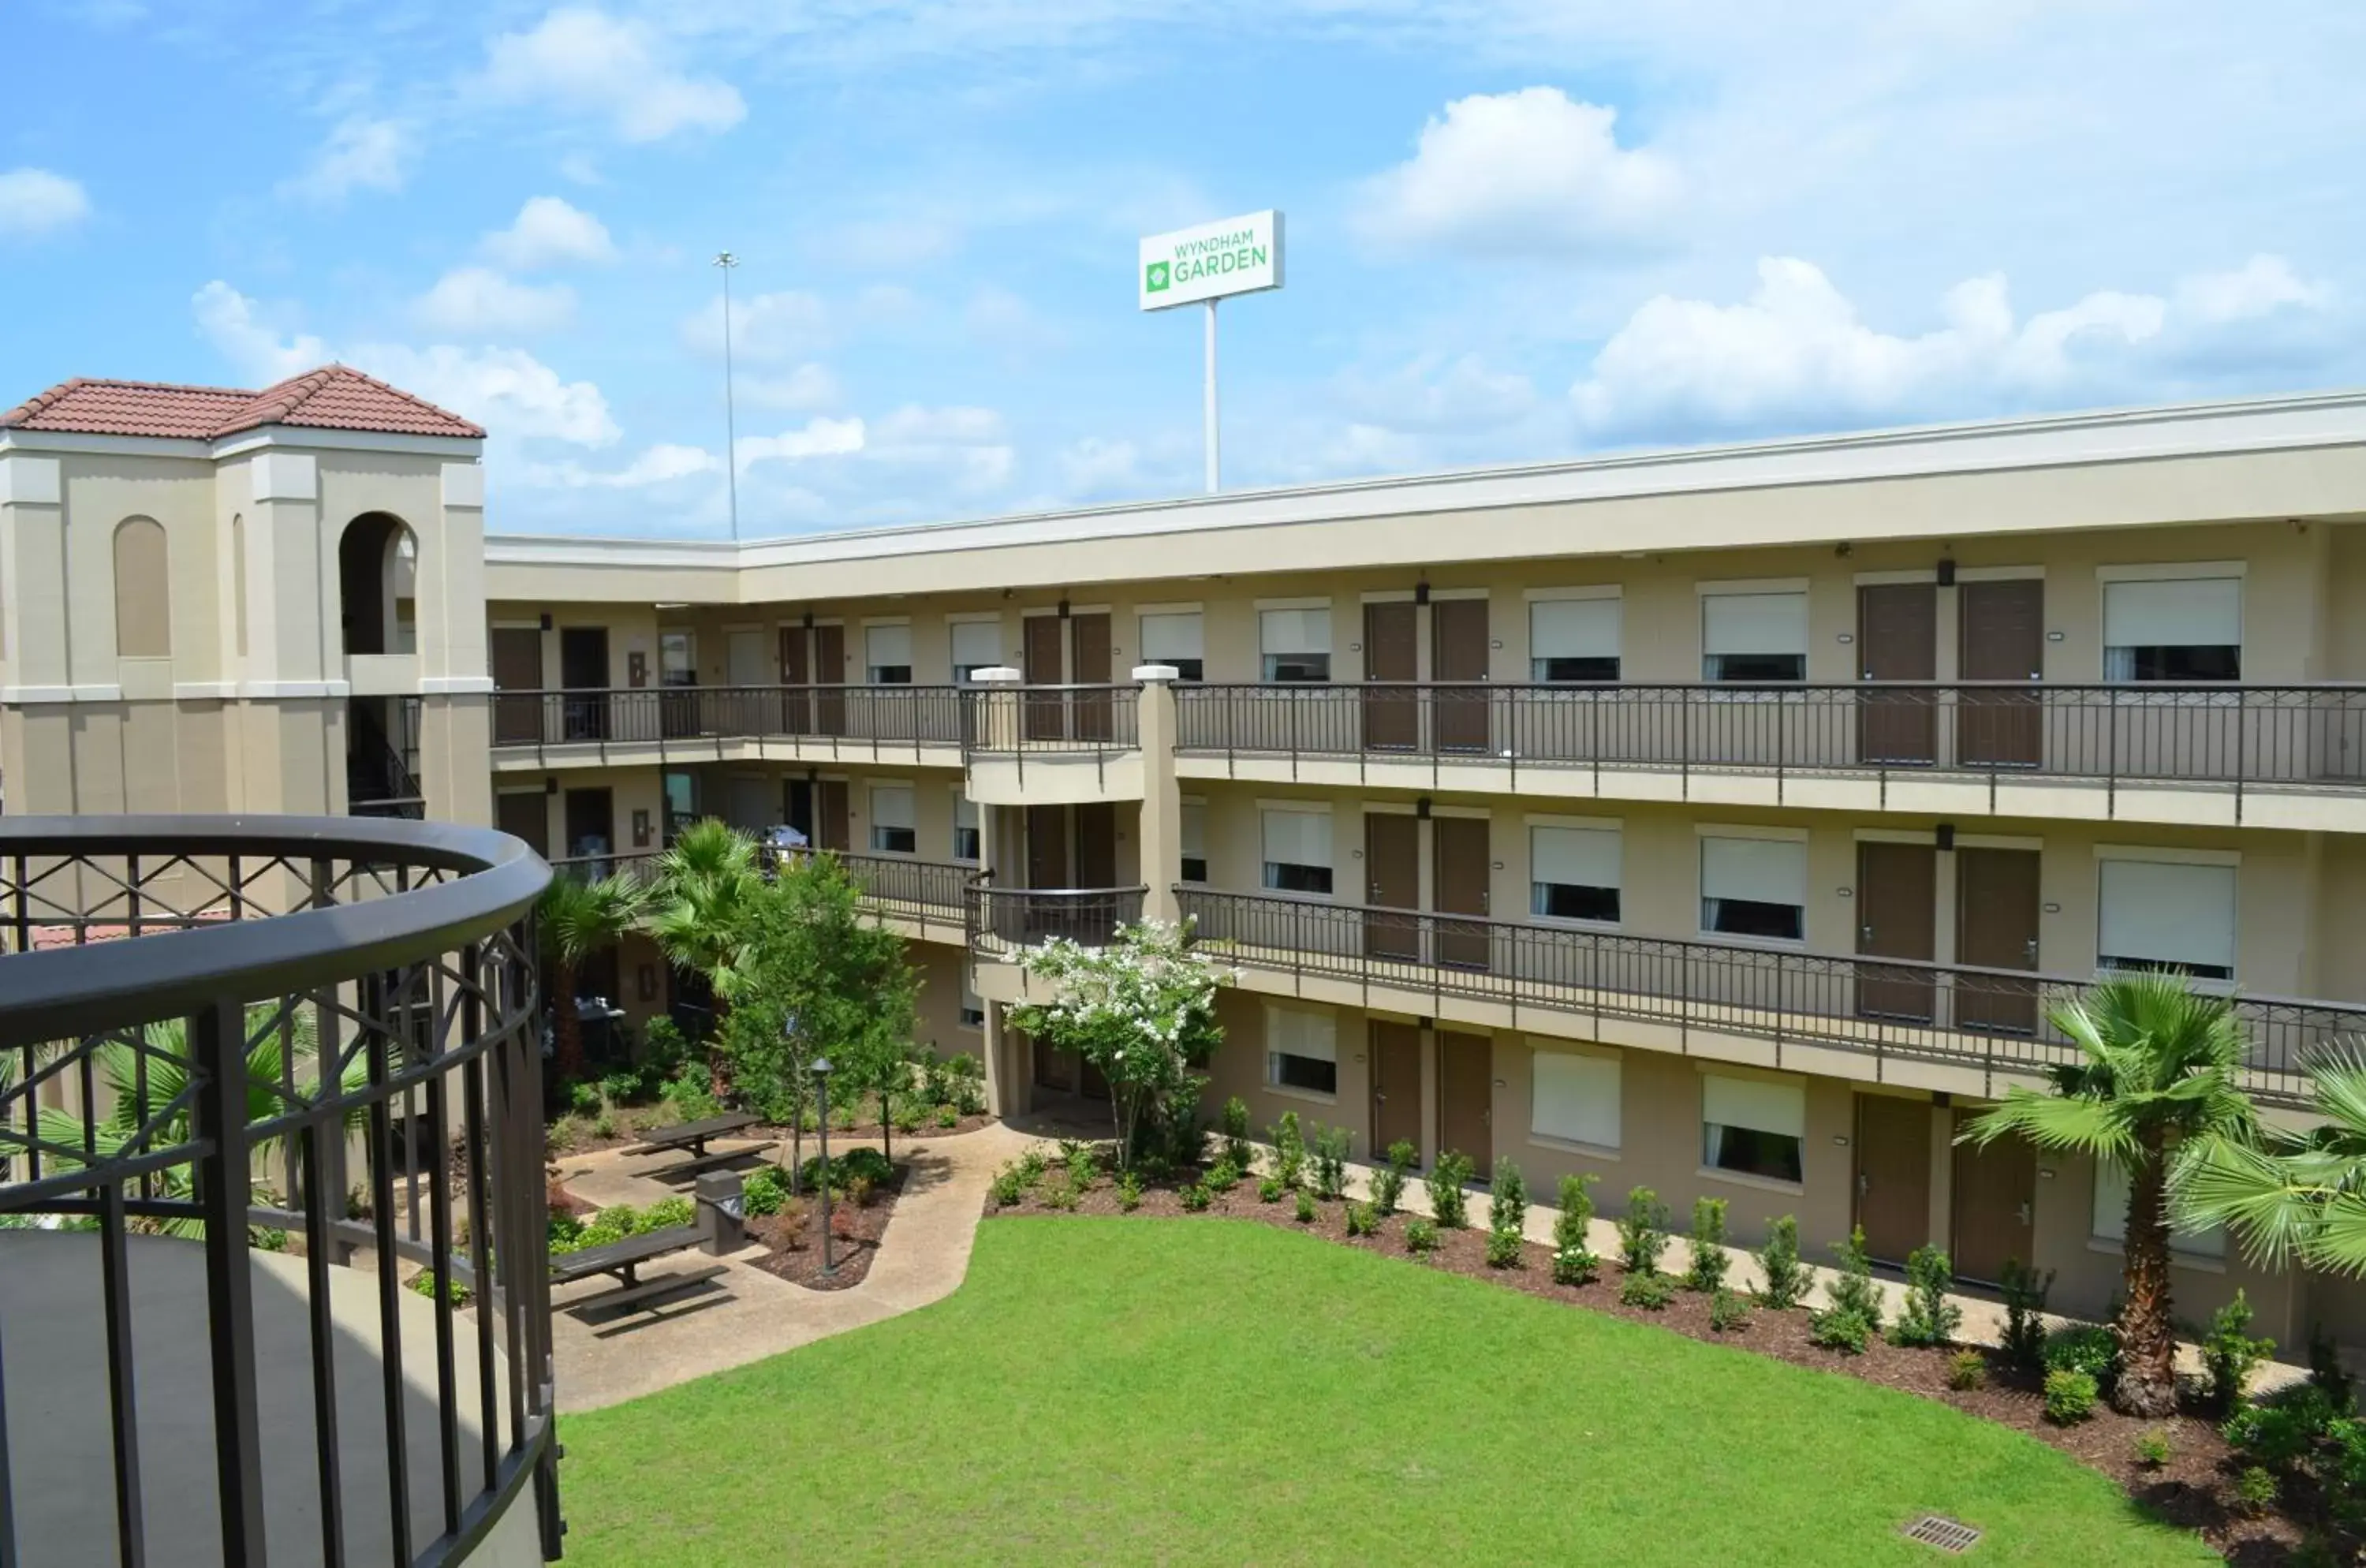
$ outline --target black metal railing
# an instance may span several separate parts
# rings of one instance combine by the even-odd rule
[[[400,695],[379,698],[358,698],[350,703],[347,761],[348,810],[350,815],[422,819],[427,815],[424,790],[419,777],[422,723],[422,698]]]
[[[964,890],[976,867],[964,863],[943,863],[899,857],[809,850],[780,850],[768,847],[760,852],[768,866],[783,859],[831,852],[861,890],[864,904],[880,915],[919,921],[960,919],[965,908]],[[556,876],[592,880],[621,871],[647,886],[656,883],[662,856],[658,851],[640,851],[618,855],[564,858],[551,863]]]
[[[2036,774],[2101,781],[2356,787],[2366,783],[2366,685],[2118,684],[1868,682],[1850,684],[1489,684],[1177,685],[1177,750],[1245,757],[1305,756],[1483,762],[1512,767],[1916,773]]]
[[[965,934],[972,950],[997,953],[1061,937],[1088,947],[1107,945],[1120,926],[1141,920],[1146,887],[1081,889],[1003,888],[993,886],[989,875],[972,875],[966,886]]]
[[[0,1436],[43,1444],[39,1473],[78,1483],[33,1487],[0,1440],[0,1562],[262,1562],[266,1535],[304,1561],[438,1565],[464,1559],[531,1490],[544,1553],[558,1552],[540,1068],[531,909],[549,871],[517,840],[485,829],[368,818],[114,817],[0,819],[0,1346],[11,1376],[0,1392]],[[265,1258],[282,1232],[300,1235],[300,1257]],[[433,1294],[413,1300],[400,1274],[422,1265]],[[346,1318],[366,1302],[375,1334],[359,1336]]]
[[[1239,968],[1345,980],[1371,987],[1508,1005],[1515,1019],[1531,1013],[1587,1021],[1617,1019],[2019,1074],[2077,1058],[2075,1047],[2047,1021],[2050,1010],[2088,992],[2091,978],[1778,950],[1716,941],[1666,939],[1181,886],[1177,895],[1200,944]],[[2366,1032],[2366,1005],[2237,995],[2235,1007],[2251,1042],[2247,1089],[2262,1100],[2297,1105],[2307,1100],[2309,1055],[2337,1039]]]
[[[962,693],[968,708],[966,750],[985,754],[1084,754],[1130,750],[1139,748],[1139,686],[1112,684],[972,686]]]
[[[598,745],[657,746],[663,750],[728,739],[792,739],[828,746],[835,754],[873,755],[882,750],[962,745],[964,713],[962,688],[949,686],[839,684],[499,692],[493,698],[493,747],[535,749],[538,755],[551,748]]]

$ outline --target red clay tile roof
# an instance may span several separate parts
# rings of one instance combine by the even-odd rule
[[[346,367],[332,365],[286,380],[261,391],[103,379],[73,378],[0,415],[0,429],[209,439],[268,424],[482,439],[484,429],[421,399]]]

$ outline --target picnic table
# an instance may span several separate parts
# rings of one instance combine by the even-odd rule
[[[670,1292],[728,1272],[721,1262],[642,1280],[637,1274],[642,1263],[698,1246],[704,1238],[701,1229],[693,1224],[645,1233],[550,1258],[549,1276],[552,1284],[566,1284],[604,1274],[614,1276],[620,1281],[617,1289],[566,1304],[565,1311],[593,1307],[618,1307]]]
[[[661,1177],[693,1174],[725,1162],[761,1153],[777,1146],[777,1140],[763,1140],[745,1147],[711,1153],[707,1146],[709,1140],[730,1136],[761,1123],[760,1118],[748,1112],[730,1112],[712,1118],[649,1130],[643,1134],[643,1141],[622,1151],[627,1156],[637,1156],[687,1152],[693,1156],[653,1174]]]

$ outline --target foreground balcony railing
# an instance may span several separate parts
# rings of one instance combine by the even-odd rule
[[[513,838],[449,825],[355,818],[118,817],[0,820],[0,1562],[456,1563],[475,1551],[558,1553],[540,1066],[530,912],[548,870]],[[424,1266],[432,1294],[404,1288],[411,1267]]]
[[[995,887],[987,875],[973,876],[966,888],[966,935],[973,950],[998,954],[1060,936],[1089,947],[1108,944],[1119,927],[1141,919],[1147,888],[1037,889]]]
[[[1550,768],[1876,772],[2046,775],[2101,781],[2357,787],[2366,783],[2366,686],[1867,682],[1852,684],[1484,684],[1180,685],[1177,688],[1178,751],[1238,757],[1346,757]]]
[[[1600,1022],[1616,1020],[2022,1074],[2076,1058],[2076,1049],[2046,1021],[2049,1010],[2090,990],[2091,979],[1896,960],[1833,956],[1708,941],[1654,938],[1185,887],[1177,890],[1183,913],[1195,921],[1195,939],[1225,962],[1253,971],[1343,980],[1375,989],[1508,1005],[1515,1020],[1532,1012]],[[2264,1101],[2295,1105],[2306,1101],[2308,1054],[2341,1036],[2366,1030],[2366,1006],[2241,995],[2235,1006],[2252,1044],[2247,1089]]]
[[[493,698],[493,745],[498,749],[614,745],[657,746],[726,739],[792,739],[865,751],[882,747],[959,746],[963,740],[963,691],[952,686],[837,684],[500,692]]]
[[[1094,684],[970,687],[962,694],[969,706],[966,750],[989,755],[1082,754],[1128,750],[1139,748],[1139,686]]]
[[[959,919],[963,917],[965,886],[977,870],[970,863],[932,862],[901,857],[806,850],[767,851],[768,864],[776,859],[832,852],[862,892],[863,902],[877,914],[918,921]],[[644,851],[621,855],[566,858],[551,863],[555,875],[592,880],[621,871],[646,886],[656,882],[661,859],[659,852]]]

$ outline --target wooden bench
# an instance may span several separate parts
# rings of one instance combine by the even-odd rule
[[[617,1289],[566,1303],[562,1310],[618,1307],[648,1300],[726,1274],[728,1267],[720,1262],[644,1280],[637,1276],[640,1264],[700,1245],[704,1235],[694,1224],[649,1232],[550,1258],[549,1275],[552,1284],[562,1285],[601,1275],[614,1275],[620,1282]]]

